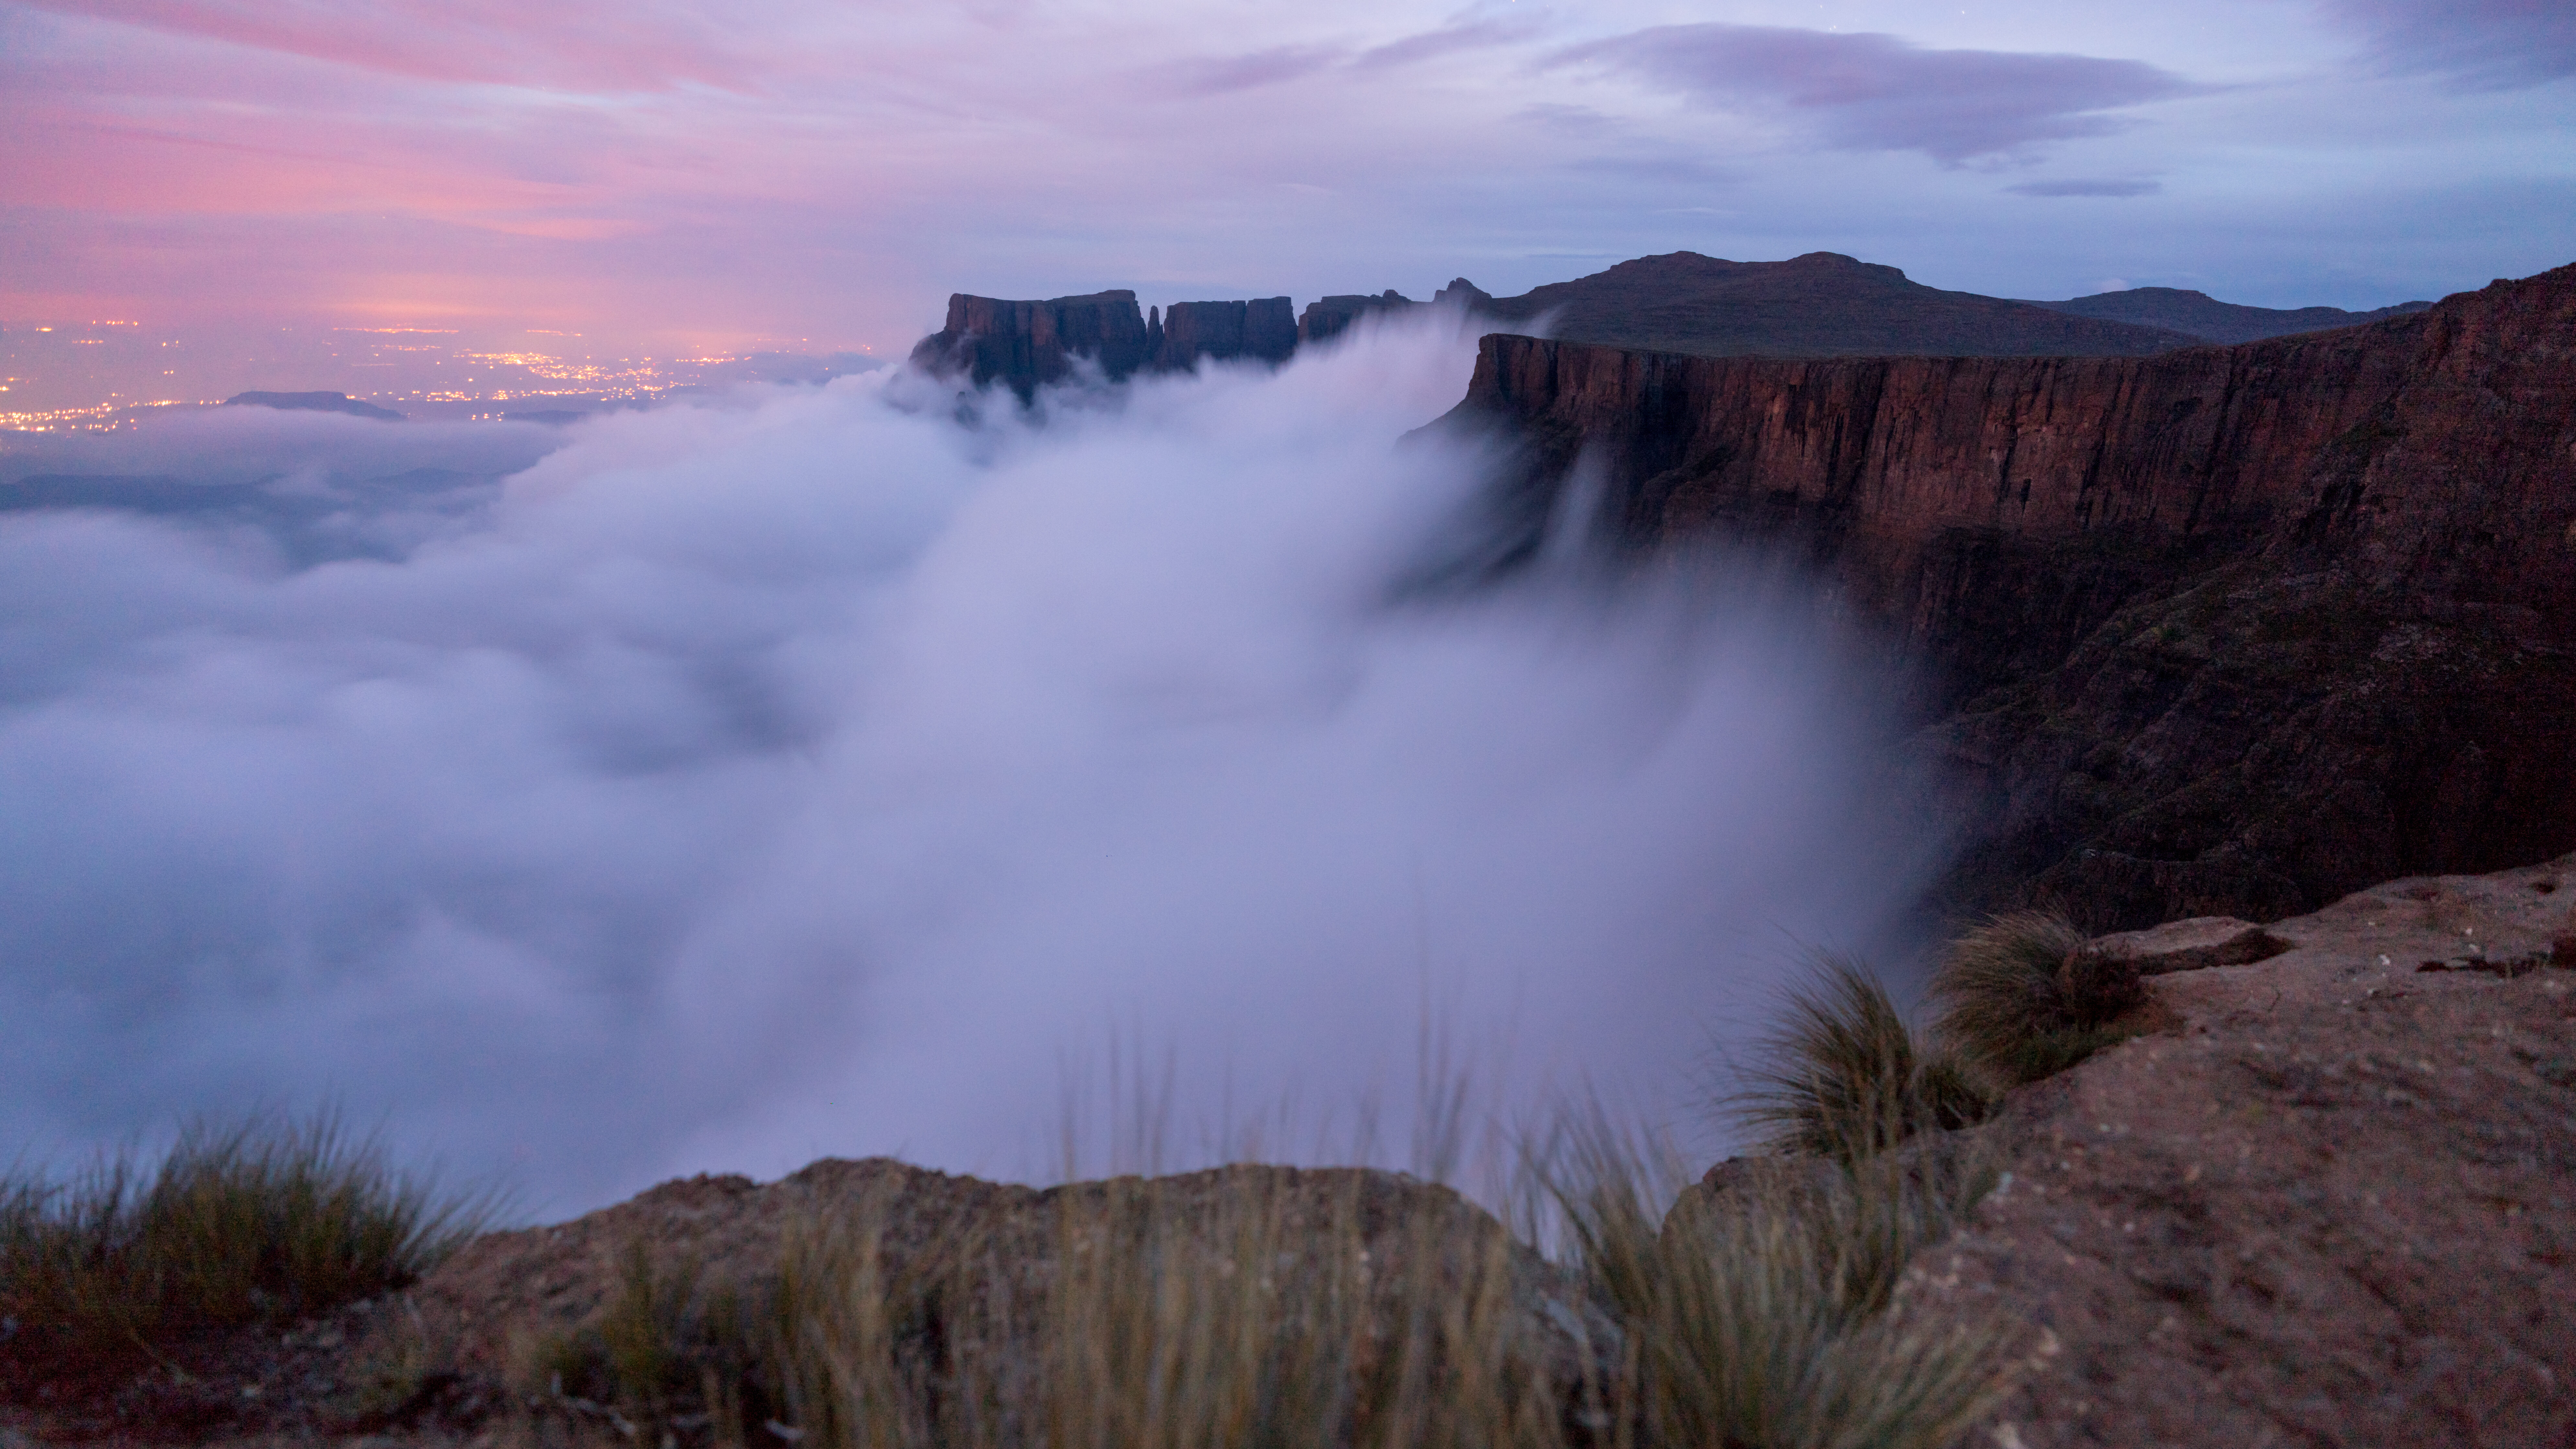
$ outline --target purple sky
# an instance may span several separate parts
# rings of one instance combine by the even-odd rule
[[[2170,0],[2166,4],[1520,3],[862,3],[781,0],[751,8],[675,0],[0,0],[0,318],[564,327],[599,335],[735,347],[766,339],[894,351],[933,325],[949,290],[1032,296],[1128,285],[1150,300],[1402,288],[1418,296],[1459,273],[1500,294],[1676,247],[1750,260],[1830,248],[1897,265],[1933,285],[2044,298],[2163,283],[2257,304],[2373,306],[2576,260],[2576,9],[2558,0]]]

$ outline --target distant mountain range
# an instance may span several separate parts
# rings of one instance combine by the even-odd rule
[[[2029,304],[2074,315],[2186,333],[2208,343],[2230,344],[2363,324],[2424,310],[2433,304],[2423,299],[2360,312],[2320,306],[2296,309],[2271,309],[2220,302],[2202,292],[2162,287],[2144,287],[2059,301],[2037,301]]]
[[[2146,288],[2059,301],[2016,300],[1927,287],[1895,268],[1821,251],[1778,262],[1740,262],[1679,251],[1625,261],[1596,274],[1498,299],[1461,277],[1435,295],[1434,303],[1460,303],[1505,331],[1544,329],[1561,341],[1701,356],[1814,357],[1865,356],[2136,356],[2362,324],[2421,310],[2425,301],[2358,313],[2322,306],[2287,311],[2223,303],[2189,290]],[[1038,302],[955,295],[944,327],[915,348],[915,363],[981,383],[1002,379],[1022,394],[1071,374],[1074,358],[1089,356],[1112,381],[1134,371],[1188,368],[1203,358],[1283,360],[1296,347],[1324,342],[1365,317],[1425,305],[1395,292],[1325,296],[1309,304],[1288,337],[1287,301],[1175,303],[1162,327],[1124,290]],[[1266,343],[1255,348],[1224,328],[1177,325],[1185,316],[1267,308]]]
[[[1829,252],[1814,252],[1783,262],[1736,262],[1678,251],[1631,260],[1579,280],[1540,286],[1521,296],[1480,300],[1476,308],[1503,321],[1533,323],[1553,314],[1552,334],[1563,340],[1634,349],[1712,356],[2141,356],[2202,343],[2199,336],[2165,327],[2073,314],[2036,304],[1932,288],[1910,281],[1901,270]]]

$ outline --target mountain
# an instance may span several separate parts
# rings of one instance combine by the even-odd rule
[[[2140,356],[2201,344],[2197,336],[2158,327],[2074,315],[2029,303],[1930,288],[1910,281],[1900,269],[1823,251],[1780,262],[1738,262],[1678,252],[1625,261],[1597,274],[1478,303],[1478,310],[1502,321],[1532,325],[1551,314],[1553,335],[1566,341],[1704,356]]]
[[[2031,305],[2069,314],[2184,333],[2208,342],[2230,344],[2363,324],[2424,310],[2433,304],[2426,301],[2412,301],[2369,311],[2355,312],[2325,306],[2296,309],[2271,309],[2220,302],[2199,291],[2159,287],[2144,287],[2059,301],[2032,301]]]
[[[284,410],[333,412],[374,419],[398,421],[403,420],[404,414],[347,397],[344,393],[320,391],[287,393],[283,392],[251,391],[238,394],[226,400],[223,406],[255,406]]]
[[[1501,335],[1484,337],[1469,396],[1441,426],[1505,434],[1524,458],[1497,498],[1505,540],[1489,557],[1524,556],[1580,455],[1604,468],[1603,526],[1631,554],[1746,541],[1787,551],[1813,567],[1905,653],[1942,671],[1916,746],[1960,792],[1945,804],[1967,845],[1949,900],[1965,912],[2045,895],[2112,929],[2207,913],[2278,919],[2403,873],[2494,871],[2576,846],[2576,480],[2576,265],[2361,327],[2139,358],[1709,358]]]

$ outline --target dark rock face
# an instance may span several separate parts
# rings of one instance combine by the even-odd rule
[[[2197,344],[2200,339],[2179,332],[2073,315],[2028,303],[1932,288],[1910,281],[1901,270],[1831,253],[1813,253],[1783,262],[1737,262],[1680,252],[1629,260],[1586,278],[1542,286],[1518,297],[1483,300],[1477,310],[1507,321],[1529,323],[1549,316],[1554,337],[1578,342],[1707,356],[1831,357],[1838,356],[2142,356]]]
[[[2204,341],[2230,344],[2351,326],[2425,310],[2431,303],[2418,300],[2358,313],[2330,307],[2271,309],[2220,302],[2199,291],[2157,287],[2144,287],[2059,301],[2034,301],[2031,305],[2080,316],[2158,328],[2188,334]]]
[[[1221,360],[1250,357],[1276,363],[1289,359],[1300,341],[1291,298],[1283,297],[1250,300],[1173,303],[1161,320],[1161,335],[1154,352],[1154,366],[1164,370],[1187,370],[1203,358]]]
[[[1600,459],[1612,484],[1603,525],[1630,550],[1735,536],[1789,549],[1838,582],[1850,603],[1944,673],[1919,744],[1954,767],[1968,849],[1950,892],[1963,910],[2053,894],[2102,930],[2200,914],[2277,920],[2394,874],[2491,870],[2576,846],[2576,267],[2570,267],[2360,328],[2144,358],[1871,358],[1799,362],[1679,357],[1506,336],[1485,338],[1471,392],[1448,426],[1504,426],[1525,443],[1528,466],[1509,494],[1531,520],[1581,453]]]
[[[1090,359],[1111,382],[1141,371],[1187,370],[1202,358],[1286,361],[1299,342],[1292,301],[1287,297],[1234,301],[1184,302],[1143,316],[1132,291],[1120,290],[1040,301],[1017,301],[953,294],[943,329],[921,340],[910,355],[914,365],[934,374],[962,378],[978,387],[1000,380],[1026,403],[1040,385],[1058,382],[1072,374],[1076,359]]]
[[[380,420],[401,421],[405,414],[350,398],[339,392],[318,391],[306,392],[280,392],[252,391],[238,394],[226,400],[223,406],[257,406],[280,410],[333,412]]]
[[[1133,292],[1124,289],[1038,301],[1017,301],[953,294],[942,330],[923,339],[910,354],[913,364],[936,374],[963,376],[977,387],[1001,379],[1026,401],[1038,385],[1059,381],[1072,373],[1075,357],[1091,358],[1111,380],[1126,378],[1151,360],[1147,327]]]
[[[1403,310],[1419,305],[1391,288],[1379,295],[1337,295],[1324,297],[1309,305],[1298,321],[1297,334],[1300,343],[1320,342],[1341,333],[1362,316],[1380,310]]]

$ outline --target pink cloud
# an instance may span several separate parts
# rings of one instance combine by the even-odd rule
[[[538,5],[504,0],[22,0],[33,7],[304,57],[373,72],[434,81],[537,85],[604,91],[658,91],[689,83],[735,89],[747,83],[751,68],[728,50],[729,29],[684,8],[633,0],[548,0]]]

